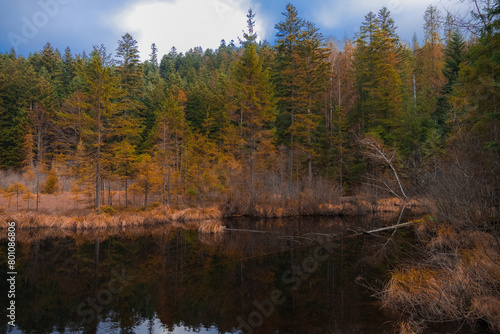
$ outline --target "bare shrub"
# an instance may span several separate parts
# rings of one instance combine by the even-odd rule
[[[286,183],[280,177],[278,173],[270,173],[261,178],[256,184],[254,194],[242,184],[235,187],[225,195],[224,204],[221,206],[224,216],[235,216],[242,215],[267,218],[272,218],[304,215],[314,215],[331,214],[334,209],[332,203],[339,203],[340,195],[340,188],[328,180],[319,178],[310,183],[305,181],[298,184],[294,183],[290,191]]]

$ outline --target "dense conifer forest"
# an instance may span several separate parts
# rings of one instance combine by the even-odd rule
[[[23,58],[13,50],[0,55],[0,223],[15,222],[18,229],[40,227],[76,231],[96,229],[181,222],[184,228],[194,228],[187,223],[199,220],[198,231],[216,237],[225,231],[221,217],[247,216],[274,218],[303,215],[360,216],[383,212],[395,213],[389,227],[368,231],[357,225],[348,229],[355,237],[390,231],[383,243],[361,266],[393,268],[380,285],[357,282],[374,291],[382,306],[402,316],[398,326],[400,333],[419,333],[425,321],[436,323],[485,324],[492,330],[500,333],[500,89],[500,1],[462,1],[475,10],[464,18],[429,6],[423,14],[425,25],[415,28],[424,38],[414,37],[411,45],[402,41],[388,7],[366,15],[357,35],[340,43],[324,36],[315,24],[302,18],[293,4],[288,4],[275,28],[276,42],[260,41],[254,26],[260,15],[249,9],[247,27],[238,41],[221,41],[217,50],[196,47],[183,54],[174,49],[162,56],[154,43],[147,60],[141,59],[136,40],[126,32],[115,46],[94,46],[90,53],[75,54],[68,48],[62,52],[48,43],[40,51]],[[405,209],[412,209],[412,221],[400,225]],[[413,228],[410,233],[395,234],[401,226]],[[411,235],[412,245],[400,241]],[[279,218],[273,227],[287,225]],[[397,257],[406,252],[404,262]]]
[[[499,62],[498,5],[498,0],[467,24],[431,5],[424,13],[423,42],[414,37],[412,45],[403,44],[397,33],[397,24],[386,7],[366,15],[358,35],[341,43],[326,40],[314,23],[303,19],[291,3],[286,6],[281,21],[275,25],[277,43],[259,42],[254,27],[258,16],[249,9],[247,28],[238,42],[222,40],[218,50],[194,48],[183,54],[174,49],[161,56],[153,43],[148,60],[141,61],[136,41],[128,32],[113,46],[95,46],[90,54],[75,54],[68,48],[62,53],[47,43],[42,50],[25,58],[12,51],[0,55],[0,166],[3,177],[0,185],[9,207],[39,209],[40,193],[57,194],[100,210],[100,206],[199,205],[242,202],[242,212],[251,212],[259,202],[287,198],[299,198],[312,192],[320,196],[355,196],[359,194],[398,197],[403,200],[413,196],[433,195],[434,200],[453,194],[471,198],[454,199],[490,207],[499,205],[499,143],[498,78]]]

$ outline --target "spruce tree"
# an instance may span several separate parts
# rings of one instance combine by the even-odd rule
[[[98,49],[94,48],[90,58],[86,61],[81,63],[78,68],[78,75],[80,76],[84,86],[83,99],[81,106],[83,110],[83,117],[84,123],[81,129],[81,136],[89,150],[93,151],[91,156],[94,168],[95,182],[95,207],[99,212],[101,203],[101,194],[102,178],[105,165],[109,165],[109,161],[103,160],[110,155],[104,155],[105,151],[109,151],[109,140],[115,135],[114,124],[117,119],[117,100],[120,95],[118,78],[114,76],[111,69],[105,65],[107,57],[104,48]]]
[[[277,130],[280,137],[280,142],[284,144],[288,147],[288,192],[291,192],[293,174],[294,150],[294,134],[291,130],[294,125],[294,119],[297,107],[296,101],[299,90],[298,74],[300,69],[300,62],[299,45],[302,37],[304,22],[298,15],[296,8],[290,3],[286,5],[286,12],[282,13],[285,20],[275,25],[277,39],[276,52],[275,76],[274,80],[278,101],[278,109]],[[285,136],[288,135],[288,140]]]
[[[243,140],[243,154],[244,160],[248,161],[251,194],[254,196],[255,168],[259,158],[257,154],[260,145],[265,142],[270,135],[270,127],[274,120],[274,113],[273,98],[269,75],[268,71],[262,68],[262,60],[257,53],[256,35],[254,31],[254,14],[250,9],[247,16],[247,22],[248,32],[244,34],[244,52],[235,67],[236,89],[236,97],[237,119],[234,120],[239,124],[240,130],[240,134]]]

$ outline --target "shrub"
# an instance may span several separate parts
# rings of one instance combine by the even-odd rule
[[[109,206],[102,206],[101,209],[101,211],[108,214],[112,214],[116,213],[116,211],[113,207]]]
[[[48,173],[46,181],[43,185],[42,188],[42,193],[49,194],[55,194],[57,191],[59,187],[59,181],[57,176],[54,170],[52,168]]]

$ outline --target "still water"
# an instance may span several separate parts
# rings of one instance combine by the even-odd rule
[[[373,227],[377,222],[349,222],[338,219],[319,219],[315,218],[272,221],[233,221],[224,223],[228,228],[240,230],[213,234],[177,227],[167,227],[65,235],[61,232],[19,231],[17,247],[16,328],[8,326],[4,301],[7,294],[6,240],[1,241],[2,301],[0,333],[268,333],[393,333],[397,316],[384,313],[370,291],[355,282],[361,276],[366,284],[377,285],[394,262],[404,256],[409,247],[410,231],[399,230],[388,242],[389,233],[386,237],[363,236],[340,238],[356,229]]]

